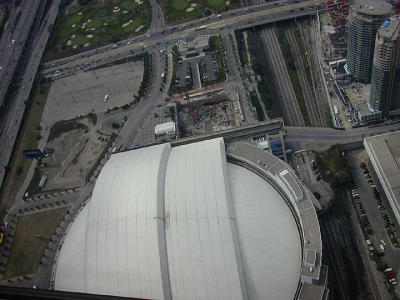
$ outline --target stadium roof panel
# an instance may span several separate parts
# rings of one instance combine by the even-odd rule
[[[226,162],[232,155],[231,148],[226,154],[223,139],[218,138],[171,148],[169,144],[165,144],[114,154],[101,171],[91,198],[79,214],[68,232],[56,266],[55,289],[62,290],[157,299],[219,298],[240,299],[292,299],[299,293],[302,282],[318,280],[320,260],[320,240],[318,223],[313,206],[307,198],[298,202],[298,206],[289,206],[286,197],[296,198],[288,191],[287,184],[292,184],[291,179],[285,184],[277,176],[268,178],[258,170]],[[248,144],[240,144],[237,154],[244,149],[255,157],[260,156],[270,167],[279,165],[279,171],[289,168],[279,160],[268,153]],[[304,268],[305,252],[308,248],[315,251],[315,272]],[[304,192],[294,176],[289,172],[295,183],[296,194]],[[313,220],[302,220],[302,215]],[[304,242],[305,237],[311,241]]]

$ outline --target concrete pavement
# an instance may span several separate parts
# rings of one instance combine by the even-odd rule
[[[313,127],[286,127],[287,136],[286,141],[295,147],[291,148],[295,151],[302,150],[312,150],[325,149],[335,144],[341,144],[355,142],[361,142],[364,137],[400,130],[400,122],[387,124],[379,126],[370,126],[357,128],[353,128],[348,130],[339,130],[331,128]]]
[[[51,30],[50,30],[55,21],[58,12],[58,8],[61,0],[54,0],[49,8],[47,13],[43,21],[46,24],[39,33],[35,43],[19,87],[16,91],[14,98],[8,112],[2,121],[3,125],[0,140],[0,185],[3,182],[5,174],[5,167],[8,165],[17,136],[25,109],[25,102],[29,96],[38,67],[48,39],[50,35]]]
[[[66,58],[50,62],[42,65],[41,70],[43,74],[56,71],[60,68],[72,68],[85,63],[91,63],[94,61],[121,54],[129,55],[130,51],[140,51],[146,45],[151,48],[154,47],[165,40],[169,43],[173,43],[180,39],[189,38],[198,34],[199,27],[203,26],[207,27],[201,31],[206,34],[220,32],[229,29],[229,31],[244,28],[250,27],[276,21],[310,14],[314,14],[317,8],[315,6],[321,4],[321,0],[309,0],[297,3],[293,2],[288,5],[280,6],[278,2],[265,3],[250,8],[246,11],[239,9],[222,13],[220,18],[214,15],[201,19],[189,22],[178,28],[173,26],[167,26],[166,29],[160,30],[155,29],[145,36],[141,36],[118,42],[118,48],[114,48],[112,44]],[[131,44],[127,45],[130,40]]]

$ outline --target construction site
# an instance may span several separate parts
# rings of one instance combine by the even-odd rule
[[[182,99],[175,100],[178,104],[178,117],[181,136],[189,136],[221,131],[240,125],[243,119],[238,95],[235,93],[229,93],[223,90],[218,90],[214,92],[203,94],[202,93],[189,95]]]
[[[326,12],[325,16],[328,22],[323,29],[325,29],[325,36],[329,38],[328,42],[329,42],[331,47],[329,47],[327,42],[324,46],[326,48],[324,49],[328,60],[337,60],[346,57],[347,45],[346,37],[347,35],[347,16],[349,12],[349,3],[345,0],[330,0],[326,2]]]

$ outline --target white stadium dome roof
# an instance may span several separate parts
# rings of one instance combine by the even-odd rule
[[[281,192],[269,181],[247,168],[227,161],[223,139],[219,138],[172,148],[169,143],[113,154],[100,173],[90,200],[79,213],[68,231],[55,268],[55,289],[59,290],[131,297],[160,299],[294,299],[299,291],[299,284],[304,273],[304,238],[294,214]]]

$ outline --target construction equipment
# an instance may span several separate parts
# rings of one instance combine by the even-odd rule
[[[196,118],[192,104],[190,101],[189,93],[185,92],[185,97],[187,101],[188,108],[192,118],[193,122],[196,123]]]

